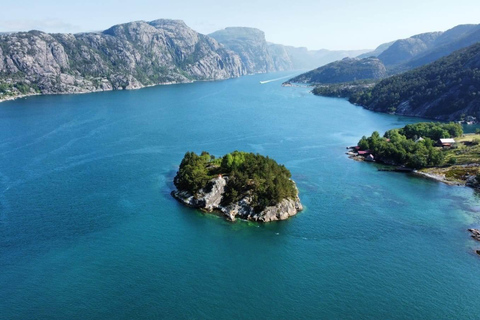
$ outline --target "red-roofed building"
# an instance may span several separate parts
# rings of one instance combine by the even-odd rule
[[[359,150],[358,153],[358,155],[366,156],[372,153],[370,150],[367,150],[363,151]]]

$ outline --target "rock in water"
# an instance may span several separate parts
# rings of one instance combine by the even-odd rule
[[[479,241],[480,241],[480,230],[476,229],[468,229],[469,232],[471,232],[471,237],[476,240]]]

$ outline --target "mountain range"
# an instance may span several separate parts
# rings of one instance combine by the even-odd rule
[[[457,51],[432,63],[401,74],[384,79],[373,87],[350,95],[350,101],[373,111],[387,112],[402,115],[444,120],[459,120],[466,116],[472,116],[480,118],[480,42]]]
[[[300,83],[313,83],[320,84],[325,83],[330,84],[348,82],[367,79],[381,79],[387,76],[387,71],[383,63],[377,57],[370,57],[366,58],[347,58],[331,63],[308,72],[291,79],[287,82]]]
[[[49,34],[39,31],[0,34],[0,100],[21,95],[40,94],[75,93],[139,88],[150,85],[187,82],[203,80],[221,80],[248,74],[290,70],[315,66],[348,56],[354,56],[365,51],[330,51],[326,50],[310,51],[304,48],[295,48],[267,42],[262,31],[251,28],[228,28],[214,33],[209,36],[201,34],[191,29],[182,20],[173,20],[160,19],[151,22],[139,21],[116,25],[104,31],[74,34]]]
[[[345,62],[337,61],[329,65],[323,66],[290,80],[290,82],[294,82],[298,81],[302,83],[323,84],[343,82],[366,79],[377,79],[391,75],[398,74],[428,64],[448,55],[457,50],[467,47],[480,41],[480,25],[470,24],[468,25],[460,25],[443,32],[434,32],[419,34],[406,39],[401,39],[380,45],[373,51],[359,55],[357,61],[350,61],[351,68],[342,70],[344,72],[337,72],[336,77],[331,77],[327,71],[333,69],[339,70]],[[364,60],[372,57],[378,58],[375,63],[369,63],[371,60]],[[379,73],[379,69],[386,70],[384,74]],[[368,65],[370,69],[365,69]]]
[[[238,54],[241,58],[249,73],[268,72],[291,70],[311,69],[346,57],[354,57],[369,50],[341,50],[333,51],[324,49],[322,50],[308,50],[307,48],[287,46],[279,44],[269,43],[266,41],[264,32],[258,29],[242,27],[229,27],[210,34],[209,35],[227,48]]]

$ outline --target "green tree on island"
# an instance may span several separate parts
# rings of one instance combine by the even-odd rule
[[[261,211],[267,206],[274,205],[286,198],[294,198],[297,194],[297,190],[292,180],[290,171],[272,159],[258,154],[235,151],[217,159],[206,152],[202,152],[200,156],[192,152],[187,152],[184,157],[181,163],[176,177],[174,181],[176,187],[180,190],[187,191],[194,195],[202,188],[208,188],[209,181],[220,174],[228,177],[223,200],[224,205],[241,200],[244,196],[251,195],[253,199],[252,205],[256,211]]]

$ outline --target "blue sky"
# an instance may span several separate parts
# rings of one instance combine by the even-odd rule
[[[443,0],[400,0],[396,1],[384,0],[339,0],[335,1],[313,0],[244,0],[240,1],[186,0],[182,1],[146,0],[129,1],[117,0],[85,0],[79,1],[27,0],[17,1],[7,0],[1,5],[0,16],[0,31],[24,31],[34,29],[50,32],[77,32],[97,30],[103,30],[115,24],[138,20],[148,21],[163,18],[181,19],[198,32],[207,33],[230,26],[245,26],[259,28],[265,32],[268,41],[289,45],[304,46],[310,49],[358,49],[373,48],[382,43],[424,32],[443,31],[459,24],[480,23],[480,0],[447,1]]]

